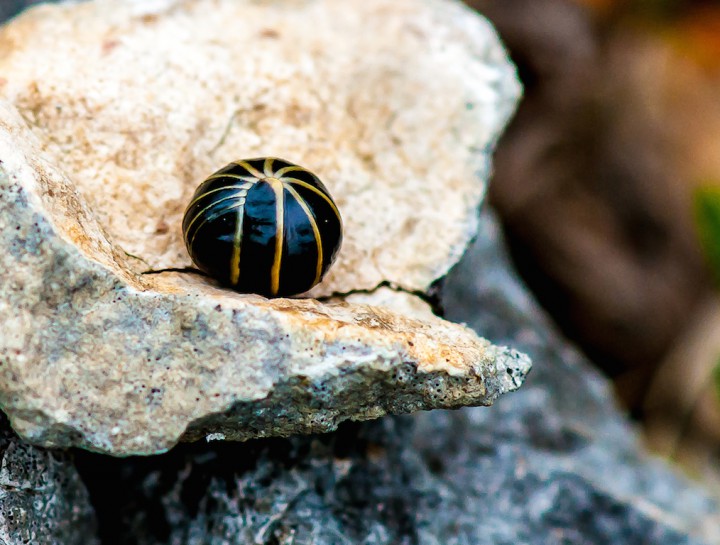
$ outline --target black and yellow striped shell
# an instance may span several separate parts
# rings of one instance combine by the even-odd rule
[[[185,212],[182,228],[186,246],[193,261],[200,269],[229,287],[244,293],[255,293],[270,297],[294,295],[307,291],[321,280],[335,259],[342,241],[342,222],[338,209],[323,183],[312,173],[304,168],[281,159],[269,157],[236,161],[212,174],[199,186]]]

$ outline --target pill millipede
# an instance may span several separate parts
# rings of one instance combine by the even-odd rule
[[[324,184],[309,170],[279,158],[263,157],[232,162],[211,175],[199,185],[185,211],[182,227],[186,247],[196,266],[228,287],[243,293],[255,293],[269,297],[281,297],[303,293],[320,282],[336,258],[342,242],[342,219],[335,203]]]

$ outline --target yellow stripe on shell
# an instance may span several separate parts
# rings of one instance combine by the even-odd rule
[[[239,199],[244,199],[244,195],[242,195],[242,192],[237,192],[209,204],[200,210],[195,214],[185,230],[185,233],[188,234],[196,221],[206,212],[218,204],[228,200]]]
[[[242,184],[236,186],[228,186],[214,189],[203,193],[192,200],[186,209],[189,210],[190,208],[208,195],[218,192],[222,191],[235,190],[239,190],[233,195],[238,196],[243,195],[254,184],[250,183]]]
[[[231,268],[230,273],[230,280],[233,287],[238,285],[240,274],[240,259],[242,239],[242,231],[244,215],[244,207],[239,207],[238,212],[237,221],[235,233],[233,241],[233,246],[230,265]]]
[[[201,228],[211,219],[215,219],[225,213],[229,212],[245,205],[245,199],[240,199],[237,203],[224,209],[218,214],[212,215],[208,218],[209,217],[204,218],[202,222],[198,226],[190,242],[190,246],[192,247],[195,239]],[[189,232],[189,227],[185,234],[187,235]]]
[[[280,281],[280,269],[282,257],[282,249],[284,241],[284,185],[277,178],[271,177],[265,180],[270,185],[276,196],[276,230],[275,251],[273,263],[271,270],[271,295],[274,296],[278,294]]]
[[[298,171],[309,172],[305,168],[298,166],[288,166],[282,168],[275,173],[276,177],[280,178],[289,172],[294,172]]]
[[[245,169],[249,172],[254,176],[261,180],[265,178],[265,175],[258,170],[253,167],[246,161],[236,161],[232,163]]]
[[[258,177],[253,175],[242,175],[223,173],[217,173],[208,177],[205,181],[216,179],[225,178],[225,177],[229,178],[238,179],[251,183],[255,183],[258,181]]]
[[[263,166],[265,177],[275,177],[275,176],[272,170],[272,166],[275,160],[275,158],[271,157],[267,157],[269,158],[266,158]]]
[[[339,222],[342,224],[342,220],[338,210],[335,204],[329,196],[321,190],[317,188],[306,182],[289,177],[282,177],[281,181],[288,184],[298,185],[312,191],[324,199],[330,206],[334,212],[337,217]]]
[[[291,195],[293,195],[309,219],[313,232],[317,247],[318,255],[316,269],[316,274],[313,285],[317,284],[320,280],[322,271],[323,253],[321,237],[317,223],[317,222],[304,199],[298,194],[296,190],[287,184],[286,188]]]

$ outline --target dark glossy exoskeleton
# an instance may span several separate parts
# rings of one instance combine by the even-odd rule
[[[281,159],[269,157],[236,161],[214,173],[199,186],[185,212],[182,228],[186,246],[194,263],[202,270],[229,287],[244,293],[255,293],[271,297],[294,295],[307,291],[321,280],[333,262],[342,243],[342,221],[336,205],[322,182],[310,171]]]

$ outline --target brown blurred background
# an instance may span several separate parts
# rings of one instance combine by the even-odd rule
[[[693,193],[698,186],[720,185],[720,2],[692,0],[467,0],[470,5],[492,19],[516,63],[525,87],[525,98],[498,149],[489,200],[499,214],[520,273],[566,335],[579,344],[590,358],[615,381],[620,401],[645,425],[649,444],[663,455],[681,460],[692,475],[714,478],[720,465],[720,395],[712,385],[712,370],[720,358],[720,304],[700,249],[693,217]]]

